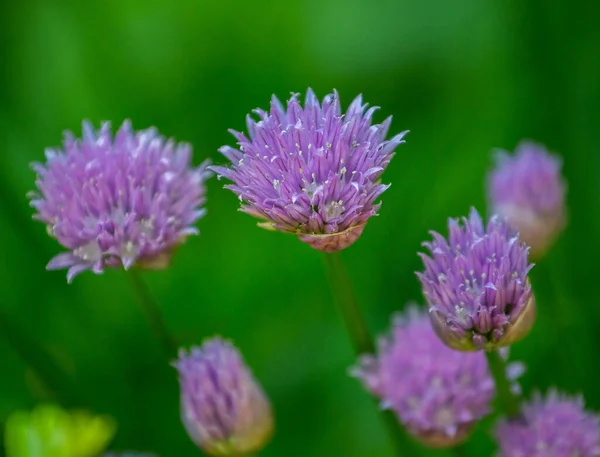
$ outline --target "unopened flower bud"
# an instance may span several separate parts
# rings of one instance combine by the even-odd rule
[[[566,185],[561,175],[562,162],[560,158],[549,153],[543,146],[523,140],[517,147],[513,156],[502,150],[496,154],[496,167],[490,174],[488,180],[488,197],[492,212],[507,218],[518,230],[521,240],[531,247],[532,258],[540,258],[548,249],[565,225],[566,219],[565,199]]]
[[[528,274],[533,265],[528,262],[528,247],[519,240],[518,233],[500,216],[491,217],[486,227],[476,210],[472,209],[469,218],[463,218],[462,225],[455,219],[449,219],[449,240],[432,231],[433,241],[424,243],[431,255],[420,254],[426,270],[417,274],[422,284],[424,294],[430,309],[430,317],[433,328],[444,343],[457,350],[468,351],[485,349],[492,350],[509,345],[523,338],[530,331],[535,319],[535,304]]]
[[[181,349],[179,358],[174,364],[179,373],[181,392],[181,413],[182,421],[191,439],[208,454],[219,456],[234,456],[253,452],[262,448],[270,438],[273,428],[273,420],[271,406],[265,394],[245,363],[239,351],[228,341],[218,338],[207,340],[201,347],[193,347],[188,353]]]

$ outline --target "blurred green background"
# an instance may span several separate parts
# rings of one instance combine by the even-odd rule
[[[120,424],[112,449],[152,450],[164,457],[199,455],[179,424],[176,372],[167,363],[137,307],[123,271],[110,271],[100,277],[87,272],[67,286],[64,272],[45,272],[45,263],[61,249],[32,218],[25,194],[35,186],[29,162],[43,160],[44,147],[59,145],[65,128],[80,133],[81,120],[112,120],[115,127],[130,117],[137,129],[155,125],[163,134],[194,143],[195,164],[207,157],[222,163],[217,147],[235,143],[226,128],[244,129],[244,116],[254,107],[267,107],[272,92],[284,99],[311,86],[320,98],[336,87],[345,106],[360,92],[370,104],[383,107],[377,120],[393,114],[392,131],[412,130],[383,177],[394,185],[384,194],[380,217],[372,219],[358,243],[342,253],[372,331],[387,331],[390,315],[410,300],[423,301],[414,271],[422,267],[416,254],[429,229],[445,231],[446,217],[464,215],[472,204],[485,212],[484,180],[493,146],[512,149],[521,137],[538,140],[562,155],[568,184],[569,226],[553,250],[533,271],[540,316],[532,335],[514,347],[512,357],[527,362],[524,391],[555,385],[568,392],[583,392],[590,408],[600,409],[600,391],[597,387],[600,319],[599,278],[600,188],[600,4],[584,0],[558,1],[524,0],[499,1],[303,0],[294,2],[177,0],[112,0],[92,1],[31,0],[0,3],[0,306],[10,319],[50,349],[77,381],[92,411],[112,414]],[[333,308],[320,254],[290,236],[256,229],[254,219],[237,211],[237,198],[213,178],[208,184],[208,215],[198,223],[201,233],[181,248],[169,270],[143,274],[163,311],[169,327],[188,345],[218,332],[235,340],[271,397],[277,415],[277,433],[262,456],[389,456],[391,451],[370,398],[346,372],[354,356]],[[0,424],[14,409],[30,407],[51,396],[0,333]],[[480,427],[466,449],[471,456],[492,455],[493,444],[485,427]]]

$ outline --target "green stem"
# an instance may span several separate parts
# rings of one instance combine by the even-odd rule
[[[341,260],[340,253],[325,253],[325,261],[327,274],[338,312],[346,328],[355,352],[357,356],[374,352],[375,346],[359,307],[353,294],[352,285]],[[389,435],[394,444],[396,455],[421,455],[419,450],[391,411],[381,411],[381,415]]]
[[[0,311],[0,332],[15,351],[31,368],[39,377],[44,384],[55,394],[61,404],[68,407],[75,406],[82,406],[83,402],[78,388],[76,384],[66,372],[56,362],[54,357],[38,342],[13,322],[9,318],[4,312]]]
[[[325,258],[328,277],[338,312],[342,319],[349,335],[356,354],[373,353],[375,348],[374,344],[361,313],[360,309],[354,297],[351,283],[344,269],[339,253],[325,253]]]
[[[468,452],[466,450],[464,443],[453,448],[454,454],[458,457],[466,457],[468,456]]]
[[[159,308],[151,293],[137,271],[133,270],[129,270],[128,275],[136,296],[137,301],[146,319],[156,338],[161,345],[163,350],[168,358],[176,358],[178,346],[176,341],[172,335],[168,331]]]
[[[489,368],[495,382],[497,394],[497,401],[504,413],[509,418],[514,418],[518,416],[520,412],[519,398],[510,390],[510,382],[506,376],[506,365],[504,361],[497,351],[485,351]]]
[[[3,441],[4,441],[4,438],[1,433],[0,436],[0,457],[6,457],[5,445]],[[5,430],[4,422],[0,422],[0,430]]]
[[[586,321],[581,319],[582,313],[572,311],[577,302],[570,299],[567,286],[565,287],[564,280],[549,263],[540,262],[536,267],[542,276],[540,284],[545,290],[544,301],[539,306],[544,306],[551,316],[553,330],[556,335],[555,341],[560,344],[559,349],[554,351],[553,357],[557,358],[566,376],[563,381],[574,381],[574,385],[580,386],[585,380],[588,363],[585,356],[585,351],[581,351],[579,347],[593,347],[594,343]],[[577,331],[577,338],[573,337],[575,327]]]
[[[398,421],[395,414],[390,410],[380,410],[382,419],[386,428],[394,449],[397,456],[408,455],[412,457],[421,456],[421,450],[417,446],[412,438]]]

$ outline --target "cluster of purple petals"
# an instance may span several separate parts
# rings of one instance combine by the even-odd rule
[[[37,211],[34,218],[47,224],[48,230],[68,251],[54,257],[48,265],[48,269],[68,268],[68,280],[86,269],[100,274],[106,266],[128,268],[137,263],[145,263],[148,267],[163,268],[171,250],[189,235],[198,233],[193,224],[204,214],[205,190],[204,182],[210,174],[204,164],[196,169],[191,167],[191,146],[163,139],[154,128],[134,132],[129,121],[125,121],[113,138],[109,123],[104,123],[98,132],[86,121],[83,125],[83,139],[78,139],[66,132],[63,150],[47,149],[46,154],[47,164],[32,164],[37,174],[37,192],[31,193],[31,204]]]
[[[533,322],[534,310],[532,291],[528,279],[528,274],[533,265],[528,262],[528,248],[519,241],[518,235],[504,219],[496,216],[492,217],[486,227],[476,210],[472,209],[468,218],[463,218],[462,227],[458,219],[448,219],[449,235],[448,241],[440,233],[432,232],[433,241],[424,243],[430,255],[420,254],[425,267],[424,272],[417,273],[423,287],[424,295],[430,307],[430,317],[436,332],[445,343],[456,349],[465,350],[488,349],[512,343],[530,328]]]
[[[363,356],[351,373],[361,379],[367,389],[381,400],[382,407],[392,409],[404,425],[417,437],[432,446],[444,446],[453,445],[465,438],[474,423],[488,413],[495,393],[495,386],[488,369],[485,355],[481,352],[466,353],[453,350],[443,344],[433,330],[426,313],[418,311],[416,307],[410,307],[406,314],[395,318],[390,337],[380,340],[377,356]]]
[[[579,398],[571,398],[552,391],[544,398],[538,393],[531,402],[523,405],[522,412],[522,417],[511,421],[503,420],[497,425],[495,433],[500,449],[500,457],[600,457],[600,422],[598,417],[584,410],[583,400]]]
[[[503,150],[496,153],[496,168],[489,174],[488,185],[488,195],[493,212],[505,216],[518,228],[522,240],[531,246],[533,251],[543,252],[556,235],[564,226],[566,217],[565,200],[566,185],[561,174],[562,162],[559,157],[551,154],[542,146],[529,141],[523,141],[517,147],[513,156]]]
[[[270,405],[264,393],[246,365],[237,349],[228,341],[218,338],[207,340],[201,347],[192,347],[188,354],[182,349],[178,360],[174,364],[179,373],[181,392],[181,415],[183,424],[194,442],[211,455],[233,455],[249,453],[261,447],[270,436],[273,424]]]
[[[391,121],[390,117],[381,124],[371,124],[376,107],[368,109],[359,95],[351,104],[345,114],[342,113],[337,92],[326,96],[321,104],[309,88],[303,108],[296,95],[292,95],[285,109],[276,97],[272,98],[270,111],[255,110],[259,120],[247,117],[248,138],[244,133],[232,131],[238,142],[238,149],[226,146],[219,151],[231,161],[230,167],[219,166],[211,167],[221,177],[229,179],[233,184],[225,186],[237,194],[242,203],[241,210],[266,221],[266,225],[274,229],[295,234],[318,250],[333,252],[345,248],[354,242],[360,235],[368,219],[376,214],[380,206],[376,201],[389,185],[380,183],[380,177],[392,158],[395,148],[402,143],[405,132],[385,141]]]

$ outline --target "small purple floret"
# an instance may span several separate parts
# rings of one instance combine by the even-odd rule
[[[351,373],[361,379],[367,389],[381,400],[382,407],[392,409],[409,431],[426,444],[433,447],[453,446],[464,440],[477,421],[489,413],[491,402],[495,394],[494,382],[489,372],[485,356],[482,352],[463,353],[450,349],[441,342],[432,328],[426,313],[418,311],[416,307],[410,306],[405,314],[395,317],[390,337],[380,340],[377,356],[363,355]],[[515,379],[519,367],[511,365],[511,378]]]
[[[67,277],[69,282],[79,273],[86,270],[102,273],[104,268],[122,266],[127,269],[134,265],[163,269],[169,261],[171,251],[189,235],[198,233],[193,224],[204,215],[205,191],[204,181],[212,174],[206,170],[207,162],[196,169],[190,165],[192,151],[190,145],[162,138],[154,128],[133,132],[130,121],[125,121],[113,138],[109,122],[104,123],[97,133],[89,122],[83,122],[83,139],[76,139],[69,131],[65,135],[63,150],[46,150],[47,164],[33,163],[33,168],[37,174],[37,191],[30,194],[31,204],[37,211],[34,218],[47,224],[49,234],[60,242],[68,251],[54,257],[48,265],[48,269],[68,269]]]
[[[503,420],[497,426],[495,432],[499,445],[501,457],[600,457],[600,421],[597,415],[585,411],[582,397],[573,398],[562,395],[552,390],[545,399],[538,393],[532,401],[524,405],[522,409],[522,417],[511,421]]]
[[[545,252],[565,225],[566,217],[565,199],[566,185],[561,175],[562,163],[560,157],[550,154],[543,146],[524,140],[517,147],[513,156],[503,150],[496,153],[496,166],[488,178],[488,196],[492,211],[505,217],[518,228],[522,240],[531,246],[532,254],[539,258]]]
[[[429,255],[420,254],[426,270],[416,274],[422,283],[424,295],[430,307],[431,322],[438,336],[450,347],[460,350],[494,349],[511,344],[525,336],[533,324],[535,316],[535,306],[528,274],[533,265],[528,262],[528,247],[520,242],[516,231],[501,217],[493,216],[485,227],[477,211],[472,209],[469,218],[463,218],[462,227],[457,219],[449,219],[449,241],[436,232],[431,232],[434,240],[422,244],[429,250]]]
[[[265,221],[261,226],[294,234],[317,250],[333,252],[346,248],[357,240],[370,217],[376,215],[381,205],[375,202],[390,185],[380,183],[380,177],[392,158],[396,147],[404,141],[405,132],[385,140],[391,121],[390,117],[381,124],[372,124],[372,117],[376,108],[367,109],[360,95],[353,101],[346,113],[342,114],[337,92],[326,96],[321,104],[311,89],[308,88],[304,108],[298,100],[298,94],[293,94],[285,109],[276,97],[272,98],[270,112],[257,109],[258,121],[247,116],[248,139],[244,133],[230,131],[238,141],[238,149],[227,146],[221,147],[220,152],[231,161],[231,165],[210,167],[220,176],[232,180],[233,184],[225,186],[237,195],[242,203],[241,210]]]
[[[262,389],[244,362],[240,353],[230,342],[219,338],[208,339],[201,347],[193,347],[188,353],[181,349],[179,358],[174,364],[179,373],[181,392],[181,413],[182,421],[191,439],[208,454],[223,456],[244,455],[258,450],[264,446],[270,437],[273,429],[273,420],[270,404]]]

